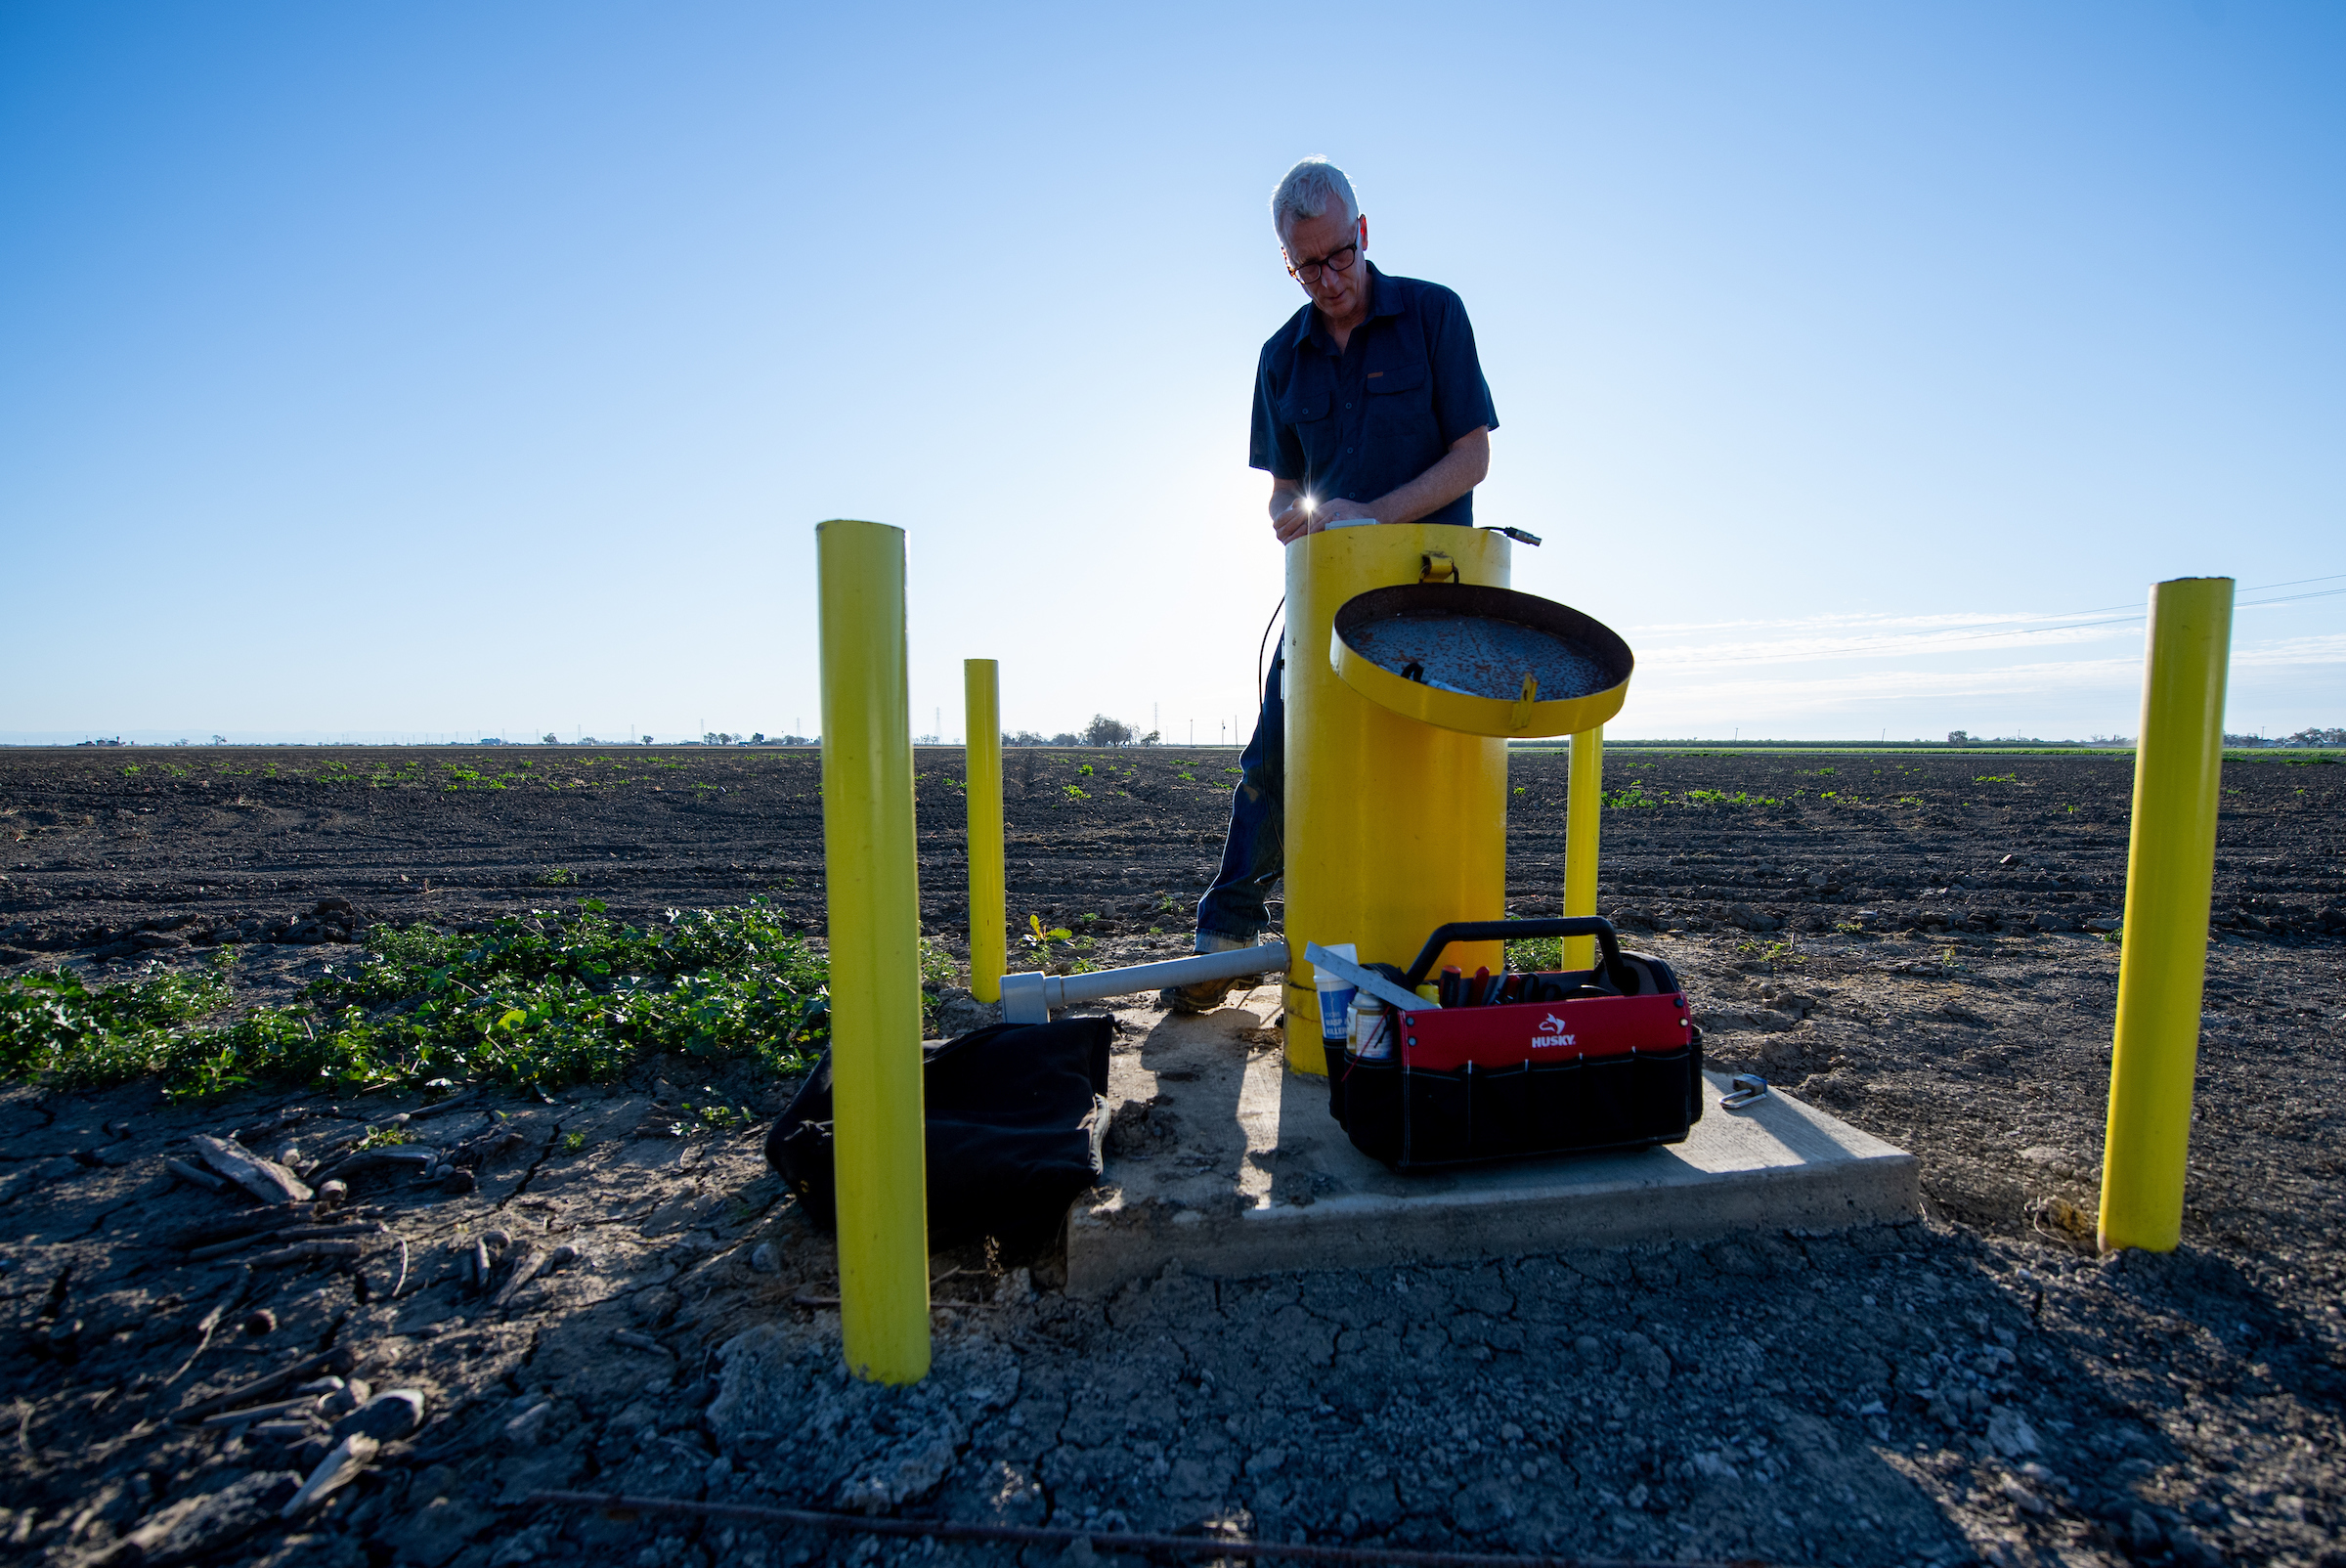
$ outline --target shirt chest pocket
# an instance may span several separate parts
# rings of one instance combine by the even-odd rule
[[[1338,440],[1338,421],[1331,416],[1334,405],[1332,389],[1322,386],[1292,388],[1275,404],[1280,422],[1292,429],[1304,455],[1309,476],[1315,479],[1325,472],[1335,458]]]
[[[1370,397],[1391,396],[1414,393],[1423,396],[1428,378],[1428,370],[1423,361],[1369,370],[1365,378],[1365,389]]]

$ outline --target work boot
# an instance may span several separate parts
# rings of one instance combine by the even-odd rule
[[[1182,1015],[1195,1015],[1209,1013],[1222,1005],[1235,980],[1204,980],[1184,986],[1168,986],[1158,993],[1159,1004],[1171,1012]],[[1245,941],[1214,935],[1201,934],[1196,937],[1195,950],[1200,953],[1229,951],[1251,945]]]

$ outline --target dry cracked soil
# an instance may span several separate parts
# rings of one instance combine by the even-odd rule
[[[1815,1563],[2346,1563],[2341,1304],[2341,768],[2262,760],[2228,763],[2184,1244],[2175,1254],[2095,1256],[2090,1243],[2118,946],[2131,770],[2122,758],[1645,753],[1608,757],[1602,908],[1687,979],[1717,1065],[1755,1070],[1921,1156],[1926,1212],[1897,1227],[1224,1281],[1173,1271],[1094,1300],[1061,1290],[1052,1258],[976,1249],[935,1259],[935,1372],[910,1390],[852,1383],[840,1371],[835,1256],[761,1161],[760,1135],[791,1087],[750,1067],[645,1059],[621,1081],[544,1096],[261,1093],[189,1105],[141,1083],[86,1095],[14,1084],[0,1095],[1,1554],[54,1564],[229,1561],[483,1568],[548,1561],[757,1566],[821,1560],[1092,1561],[1124,1530],[1210,1531],[1280,1543]],[[353,952],[311,910],[332,896],[369,919],[458,927],[592,894],[626,918],[762,896],[819,935],[823,882],[815,757],[803,751],[11,751],[0,760],[0,963],[118,974],[240,938],[239,997],[267,1001]],[[1228,752],[1014,752],[1008,764],[1013,917],[1069,926],[1096,964],[1173,952],[1220,840]],[[1094,1546],[947,1545],[530,1503],[555,1488],[1086,1530]],[[172,1174],[212,1135],[303,1168],[389,1123],[432,1168],[358,1158],[339,1206],[271,1205]],[[1515,758],[1509,909],[1551,913],[1560,873],[1563,759]],[[963,912],[958,752],[919,754],[924,918],[951,945]],[[1118,1004],[1119,1050],[1137,1050],[1162,1018],[1141,997]],[[759,1118],[722,1129],[683,1110],[714,1098]],[[348,1482],[322,1497],[294,1495],[338,1451]]]

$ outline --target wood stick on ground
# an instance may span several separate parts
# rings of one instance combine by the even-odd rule
[[[213,1333],[229,1309],[229,1303],[225,1302],[213,1307],[198,1323],[199,1336],[197,1345],[185,1363],[164,1381],[166,1386],[184,1376],[208,1347]]]
[[[362,1242],[355,1241],[318,1241],[303,1242],[255,1255],[244,1260],[245,1266],[252,1268],[280,1266],[308,1260],[330,1258],[357,1258],[362,1252]]]
[[[247,1212],[217,1221],[198,1225],[179,1233],[165,1244],[181,1250],[188,1250],[221,1241],[285,1228],[315,1217],[313,1208],[308,1204],[292,1203]]]
[[[507,1274],[504,1282],[489,1304],[494,1308],[501,1309],[531,1280],[537,1276],[542,1266],[542,1253],[536,1242],[525,1238],[512,1245],[506,1260]]]
[[[197,1424],[210,1427],[258,1421],[281,1416],[317,1409],[319,1396],[311,1394],[252,1407],[239,1409],[206,1416]]]
[[[225,1140],[196,1134],[190,1141],[209,1166],[266,1202],[308,1202],[315,1197],[311,1189],[284,1167]]]
[[[408,1280],[410,1260],[409,1242],[402,1236],[399,1240],[400,1251],[400,1259],[398,1273],[390,1294],[392,1299],[396,1300],[404,1290]]]
[[[166,1169],[170,1174],[187,1183],[218,1195],[228,1192],[230,1184],[219,1176],[175,1156],[165,1160]]]
[[[387,1229],[380,1221],[368,1221],[334,1226],[293,1226],[256,1234],[241,1239],[190,1249],[188,1256],[192,1262],[229,1254],[264,1241],[304,1241],[383,1234]]]
[[[280,1517],[290,1520],[314,1506],[327,1495],[357,1477],[374,1458],[379,1448],[377,1440],[361,1433],[351,1433],[345,1437],[326,1455],[300,1489],[282,1507]]]
[[[326,1372],[343,1374],[355,1364],[355,1356],[348,1347],[338,1347],[303,1359],[279,1371],[233,1389],[189,1404],[173,1415],[172,1420],[184,1424],[197,1423],[202,1416],[259,1399],[289,1383]]]

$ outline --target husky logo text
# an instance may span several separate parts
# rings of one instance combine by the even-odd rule
[[[1540,1027],[1542,1032],[1536,1034],[1530,1043],[1534,1049],[1546,1048],[1552,1049],[1570,1047],[1574,1042],[1574,1036],[1567,1031],[1569,1024],[1551,1013],[1542,1020]]]

